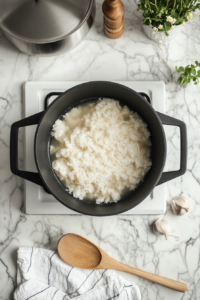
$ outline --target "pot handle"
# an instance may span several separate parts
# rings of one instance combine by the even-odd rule
[[[21,170],[18,169],[18,136],[19,128],[22,127],[38,124],[44,112],[41,112],[36,114],[29,117],[23,119],[12,124],[11,128],[10,141],[10,164],[11,172],[16,175],[32,182],[43,187],[44,187],[44,185],[38,173],[25,171]]]
[[[163,172],[161,177],[157,185],[159,185],[163,183],[173,179],[182,175],[186,172],[187,168],[187,136],[186,125],[184,122],[161,113],[157,112],[158,115],[162,123],[162,124],[167,125],[178,126],[180,129],[180,169],[176,171]]]

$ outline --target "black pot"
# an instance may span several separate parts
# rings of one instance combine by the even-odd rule
[[[149,103],[139,94],[133,90],[122,85],[110,82],[88,82],[74,87],[61,94],[45,111],[34,115],[20,121],[14,123],[11,128],[10,155],[11,171],[15,174],[34,183],[42,186],[60,202],[69,208],[77,212],[88,215],[99,216],[106,216],[119,214],[129,210],[137,205],[145,199],[151,192],[155,186],[182,175],[186,172],[187,160],[187,141],[186,126],[184,122],[170,117],[155,111]],[[50,132],[55,121],[71,107],[83,100],[102,97],[112,98],[125,104],[139,114],[146,123],[151,134],[152,148],[152,167],[145,177],[143,182],[128,196],[117,203],[99,205],[86,203],[75,198],[66,191],[57,178],[52,170],[49,152]],[[37,173],[22,171],[18,169],[18,153],[17,149],[18,139],[18,129],[21,127],[38,124],[35,136],[35,142],[34,146],[35,160],[38,171]],[[162,124],[171,125],[180,127],[181,152],[180,167],[179,171],[163,172],[167,152],[165,135]]]

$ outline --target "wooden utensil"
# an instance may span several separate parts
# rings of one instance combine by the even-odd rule
[[[104,16],[104,31],[107,37],[111,39],[116,39],[122,36],[124,29],[124,8],[123,3],[119,0],[104,0],[102,7],[102,9]]]
[[[184,293],[187,289],[187,285],[183,283],[160,276],[149,273],[129,266],[124,264],[117,261],[112,258],[100,248],[88,240],[76,234],[66,234],[59,240],[58,245],[58,252],[61,259],[70,265],[78,268],[89,269],[112,269],[121,271],[132,274],[167,287]]]

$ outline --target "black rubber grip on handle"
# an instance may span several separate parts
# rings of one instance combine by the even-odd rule
[[[38,124],[44,112],[41,112],[36,114],[16,122],[12,124],[11,128],[10,141],[10,166],[12,173],[16,175],[32,182],[45,188],[40,177],[38,173],[25,171],[21,170],[18,169],[18,136],[19,128],[22,127]]]
[[[186,172],[187,168],[187,135],[186,124],[182,121],[163,114],[158,112],[157,113],[158,115],[162,123],[162,124],[166,125],[177,126],[180,128],[180,169],[176,171],[163,172],[163,173],[157,185],[159,185],[163,183],[171,180],[182,175]]]

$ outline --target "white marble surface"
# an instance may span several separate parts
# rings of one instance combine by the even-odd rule
[[[12,299],[13,291],[15,286],[16,264],[16,251],[19,246],[27,246],[44,247],[50,249],[56,249],[57,241],[64,233],[73,232],[83,235],[97,244],[115,258],[134,267],[184,282],[188,285],[188,290],[184,295],[130,275],[121,274],[125,277],[139,285],[143,300],[196,299],[200,299],[200,269],[199,265],[200,237],[200,137],[199,133],[200,123],[199,115],[200,109],[199,95],[200,86],[195,87],[190,83],[185,89],[175,84],[175,65],[184,65],[190,63],[199,58],[200,48],[200,40],[199,36],[200,22],[186,26],[177,38],[164,46],[158,45],[146,37],[142,29],[140,15],[135,12],[136,4],[132,1],[124,1],[125,9],[125,33],[119,40],[108,40],[103,33],[101,7],[101,1],[97,2],[97,14],[94,26],[84,41],[74,50],[58,57],[41,58],[35,57],[29,57],[17,51],[4,37],[0,34],[0,299]],[[190,213],[182,217],[174,216],[168,206],[164,218],[170,221],[172,228],[172,232],[180,237],[178,243],[172,236],[167,242],[163,236],[158,237],[153,234],[150,226],[157,216],[119,216],[104,218],[84,216],[26,216],[23,211],[23,181],[11,173],[9,167],[9,137],[11,124],[22,117],[22,85],[25,81],[44,80],[103,80],[164,80],[166,85],[166,111],[168,115],[185,120],[188,130],[188,171],[183,177],[175,179],[167,184],[167,201],[183,192],[189,196],[191,207]],[[167,164],[168,169],[178,168],[179,138],[178,131],[168,127],[167,132],[169,146]],[[22,141],[24,136],[20,135],[20,164],[23,165]]]

